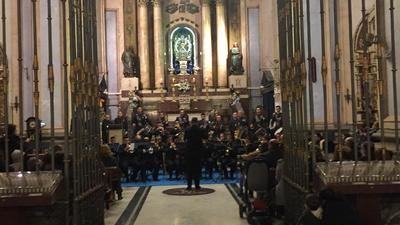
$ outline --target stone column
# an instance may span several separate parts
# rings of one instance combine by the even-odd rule
[[[161,88],[161,80],[163,80],[164,76],[164,53],[163,49],[162,20],[162,16],[161,1],[159,0],[153,0],[153,8],[154,12],[153,16],[154,26],[153,24],[154,30],[154,53],[155,75],[155,87],[157,88]]]
[[[216,0],[216,8],[217,30],[217,41],[218,45],[217,54],[217,62],[218,68],[217,66],[218,78],[218,87],[224,88],[227,87],[227,62],[228,54],[227,31],[226,24],[225,7],[224,0]]]
[[[143,89],[150,89],[149,57],[149,53],[148,32],[148,23],[147,19],[148,15],[147,10],[147,0],[137,0],[138,12],[138,49],[140,64],[140,81]]]
[[[202,55],[203,77],[203,85],[213,86],[212,61],[212,47],[211,26],[211,21],[210,4],[210,0],[203,0],[202,3],[202,36],[203,34],[202,41]]]

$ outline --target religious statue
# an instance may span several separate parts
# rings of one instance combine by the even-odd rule
[[[137,74],[135,59],[135,54],[133,48],[134,47],[130,47],[126,48],[122,55],[121,59],[123,63],[124,68],[123,73],[125,77],[132,77]]]
[[[136,89],[132,91],[132,89],[129,93],[129,105],[130,109],[132,112],[136,110],[140,105],[142,101],[142,98],[138,95],[137,91],[138,92],[136,88],[134,88]]]
[[[176,58],[176,60],[181,61],[186,61],[191,59],[192,55],[192,44],[189,35],[185,37],[186,36],[182,35],[178,37],[175,37],[174,42],[174,51]]]
[[[174,70],[173,68],[174,74],[176,74],[176,75],[181,73],[180,62],[179,61],[175,61],[174,66]]]
[[[233,75],[241,75],[244,73],[244,69],[242,63],[242,61],[243,57],[238,44],[239,43],[235,42],[229,53],[230,57],[230,74]]]
[[[232,86],[230,90],[231,94],[231,98],[230,105],[234,111],[235,111],[239,112],[244,113],[244,110],[241,104],[240,99],[240,92],[234,89],[233,86]]]
[[[191,75],[194,74],[194,67],[193,63],[189,60],[187,62],[187,69],[186,70],[187,74]]]

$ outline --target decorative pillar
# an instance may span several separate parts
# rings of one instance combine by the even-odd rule
[[[135,15],[136,15],[135,8],[135,0],[123,0],[123,8],[124,28],[124,43],[125,49],[128,47],[132,47],[137,50],[137,44],[136,35],[137,31]]]
[[[203,73],[203,86],[213,86],[212,69],[212,46],[211,25],[211,24],[210,1],[211,0],[203,0],[202,3],[202,36],[203,34],[202,41],[202,53]]]
[[[138,12],[138,50],[140,63],[140,81],[143,89],[149,89],[150,87],[149,58],[149,54],[148,31],[148,23],[147,16],[148,18],[147,7],[147,0],[137,0]]]
[[[226,24],[225,7],[224,0],[216,0],[216,7],[217,29],[217,41],[218,45],[217,54],[217,62],[218,68],[217,66],[218,78],[218,87],[224,88],[227,87],[227,62],[228,54],[227,31]]]
[[[154,54],[155,76],[155,86],[157,89],[162,88],[164,73],[164,56],[163,45],[162,24],[162,13],[160,0],[153,0],[153,12],[154,10],[153,16],[154,26],[153,24],[154,30]]]

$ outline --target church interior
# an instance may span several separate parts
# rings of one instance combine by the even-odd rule
[[[0,0],[0,225],[243,225],[247,224],[284,225],[400,225],[400,146],[399,127],[400,81],[397,67],[400,61],[400,0]]]

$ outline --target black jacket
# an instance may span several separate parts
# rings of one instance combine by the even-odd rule
[[[201,151],[203,148],[203,144],[202,140],[207,138],[207,134],[205,130],[196,125],[192,125],[192,126],[186,129],[185,134],[185,138],[184,136],[186,147],[186,152],[185,156],[188,155],[192,155],[201,156],[202,152]]]

